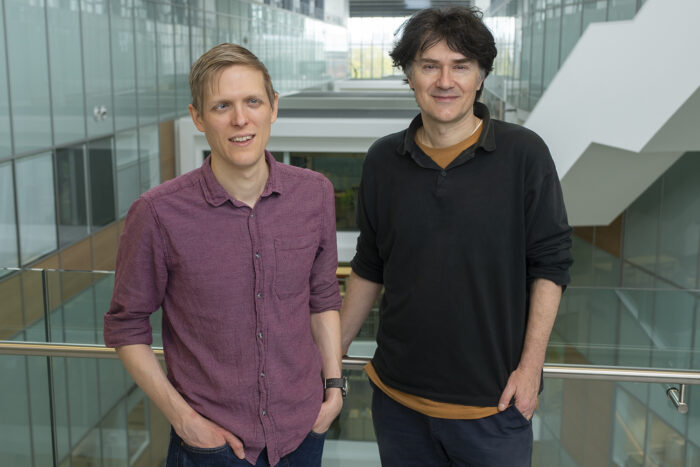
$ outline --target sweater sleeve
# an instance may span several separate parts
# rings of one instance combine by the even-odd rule
[[[533,161],[526,176],[525,208],[527,279],[528,284],[538,278],[547,279],[564,287],[570,282],[569,269],[573,261],[570,250],[572,229],[568,223],[561,187],[554,163],[548,149],[542,140],[538,138],[538,143],[535,147],[536,155],[531,154]]]
[[[356,219],[360,234],[357,241],[356,253],[351,263],[352,271],[363,278],[376,283],[383,283],[383,262],[379,254],[376,235],[376,205],[375,201],[376,193],[376,186],[374,182],[374,173],[371,163],[371,156],[372,148],[364,161],[361,181],[358,193]]]

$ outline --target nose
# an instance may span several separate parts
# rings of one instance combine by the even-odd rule
[[[441,68],[437,83],[437,86],[442,89],[449,89],[454,86],[454,81],[452,76],[451,69],[448,67]]]
[[[231,116],[231,125],[238,127],[243,127],[247,124],[248,120],[247,114],[243,106],[234,106],[232,115]]]

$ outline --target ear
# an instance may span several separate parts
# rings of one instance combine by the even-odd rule
[[[202,120],[200,112],[191,104],[189,104],[188,109],[194,124],[199,131],[204,133],[205,132],[203,120]]]
[[[278,108],[279,94],[275,92],[274,99],[272,103],[272,110],[271,119],[270,123],[274,123],[276,121],[278,113]]]

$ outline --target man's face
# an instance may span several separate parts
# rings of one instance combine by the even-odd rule
[[[441,41],[422,53],[417,55],[412,65],[408,78],[409,84],[414,90],[416,101],[421,110],[424,122],[431,119],[433,123],[450,124],[457,124],[466,122],[471,116],[476,93],[481,88],[483,81],[482,74],[476,61],[450,49],[445,41]]]
[[[226,68],[214,77],[212,85],[206,91],[200,112],[190,105],[190,113],[197,129],[203,132],[211,148],[212,162],[226,170],[244,170],[265,163],[264,151],[269,138],[271,125],[277,118],[277,95],[274,102],[270,102],[265,89],[263,73],[251,67],[235,65]]]

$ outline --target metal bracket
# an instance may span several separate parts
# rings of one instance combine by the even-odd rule
[[[673,404],[680,414],[687,414],[689,409],[686,399],[686,394],[687,384],[681,384],[680,389],[673,386],[667,385],[667,389],[666,393],[668,397]]]

